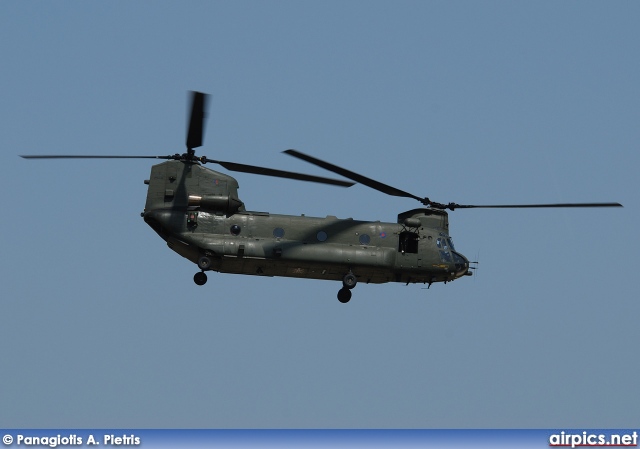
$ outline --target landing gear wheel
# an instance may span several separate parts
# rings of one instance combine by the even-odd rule
[[[198,266],[202,271],[207,270],[211,267],[212,263],[210,258],[206,256],[203,256],[199,258],[198,262]]]
[[[343,285],[345,289],[352,289],[356,286],[357,282],[357,278],[351,271],[344,276],[343,281]]]
[[[347,288],[343,288],[338,291],[337,297],[338,299],[341,303],[346,303],[350,301],[352,294],[351,290]]]
[[[205,284],[207,281],[207,275],[203,272],[197,272],[194,276],[194,281],[197,285],[201,286]]]

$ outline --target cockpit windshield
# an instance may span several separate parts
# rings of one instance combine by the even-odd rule
[[[448,238],[440,237],[436,240],[436,244],[438,248],[446,251],[450,250],[454,250],[455,252],[455,248],[451,239],[452,238]]]
[[[456,278],[464,275],[468,272],[469,264],[468,260],[463,256],[455,251],[452,239],[448,236],[442,236],[436,239],[436,245],[439,251],[440,259],[443,263],[454,264],[455,268]]]
[[[438,247],[441,261],[449,263],[453,262],[456,263],[456,266],[462,262],[460,256],[455,253],[455,248],[452,241],[451,237],[439,237],[436,241],[436,246]]]

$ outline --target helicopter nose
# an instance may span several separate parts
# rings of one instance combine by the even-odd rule
[[[455,267],[455,277],[456,279],[466,275],[469,276],[473,274],[469,269],[469,262],[467,258],[461,254],[454,251],[452,251]]]

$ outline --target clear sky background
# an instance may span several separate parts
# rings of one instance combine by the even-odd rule
[[[48,2],[0,2],[1,87],[0,144],[3,156],[0,280],[0,427],[372,428],[635,427],[640,423],[638,266],[640,101],[640,2],[524,2],[428,1]],[[196,266],[172,252],[141,218],[151,160],[26,161],[18,154],[170,154],[184,150],[188,89],[212,93],[204,147],[197,153],[212,158],[329,176],[328,172],[280,153],[292,147],[432,200],[473,204],[620,201],[625,209],[513,210],[460,210],[450,213],[450,229],[458,250],[473,260],[480,254],[479,275],[444,285],[357,285],[349,305],[337,302],[338,282],[212,274],[204,288],[192,283]],[[397,214],[421,205],[413,200],[390,197],[360,185],[347,189],[237,173],[241,198],[250,210],[395,222]]]

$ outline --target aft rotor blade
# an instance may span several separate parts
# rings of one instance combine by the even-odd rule
[[[464,205],[453,203],[449,203],[444,207],[451,210],[470,208],[584,208],[607,207],[623,207],[622,204],[615,202],[607,202],[605,203],[563,203],[541,204],[521,204],[499,205]]]
[[[126,155],[122,156],[116,155],[21,155],[20,157],[27,159],[163,159],[167,160],[171,159],[175,159],[175,156],[130,156]]]
[[[202,162],[215,163],[220,165],[228,170],[247,173],[284,178],[305,181],[327,184],[345,187],[351,187],[354,183],[347,181],[310,175],[274,169],[231,162],[214,160],[206,158],[199,158]]]
[[[191,103],[191,111],[189,121],[186,143],[187,149],[190,150],[202,146],[204,130],[204,121],[206,113],[206,94],[199,92],[192,92]]]
[[[428,200],[388,185],[364,176],[346,169],[305,154],[293,149],[290,149],[283,152],[289,155],[305,161],[345,177],[374,189],[393,196],[413,198],[425,204],[425,200],[428,201]]]

